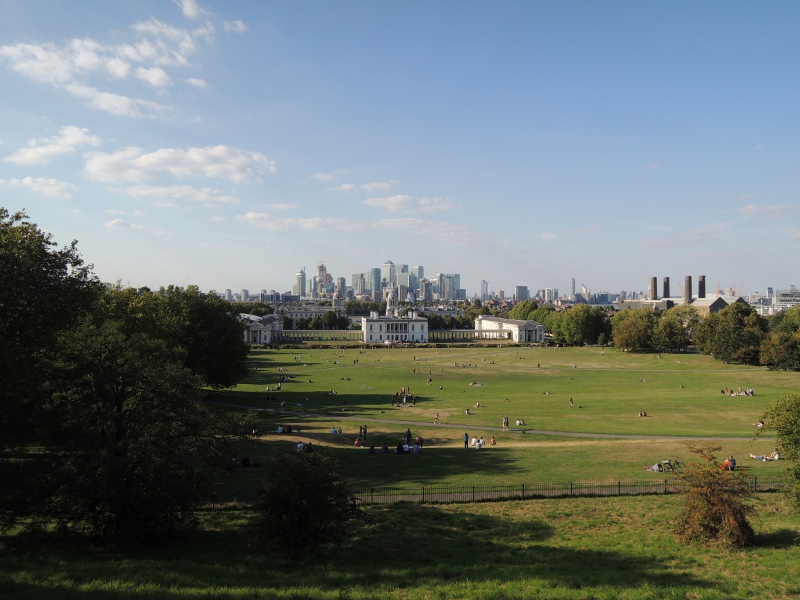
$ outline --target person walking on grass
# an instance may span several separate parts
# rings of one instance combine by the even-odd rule
[[[468,433],[465,433],[464,436],[463,440],[464,442],[464,448],[467,449],[468,449],[469,445],[469,438]]]

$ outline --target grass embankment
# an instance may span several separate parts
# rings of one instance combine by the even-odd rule
[[[43,546],[30,538],[0,537],[0,597],[13,599],[128,598],[268,598],[347,599],[602,598],[650,599],[663,598],[785,598],[800,594],[800,548],[796,544],[798,519],[776,504],[772,495],[760,507],[754,526],[758,532],[758,546],[737,552],[679,545],[668,527],[680,510],[679,497],[591,498],[439,506],[397,505],[369,508],[371,523],[354,527],[343,545],[334,552],[320,553],[301,565],[284,564],[260,553],[255,545],[248,511],[204,512],[201,530],[163,547],[127,552],[99,552],[90,548]]]

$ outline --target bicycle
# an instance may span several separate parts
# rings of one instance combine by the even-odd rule
[[[669,472],[678,473],[683,472],[685,468],[685,464],[679,461],[678,457],[676,455],[674,463],[671,459],[662,460],[661,463],[664,472]]]

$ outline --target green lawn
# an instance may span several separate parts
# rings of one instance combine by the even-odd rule
[[[743,551],[682,546],[671,535],[670,524],[680,510],[680,497],[588,498],[434,506],[403,504],[369,508],[370,523],[353,527],[342,546],[334,552],[320,552],[302,565],[285,564],[260,552],[254,540],[248,511],[223,511],[203,513],[201,530],[164,546],[124,552],[102,552],[90,547],[44,545],[39,538],[0,537],[0,597],[18,600],[58,599],[267,598],[320,599],[484,599],[517,598],[577,599],[592,598],[656,599],[788,598],[800,594],[800,547],[796,546],[799,517],[786,512],[773,495],[759,500],[759,514],[753,522],[758,534],[757,546]]]
[[[278,401],[267,401],[265,388],[277,386],[280,366],[290,381],[283,383],[281,391],[269,394],[286,402],[287,408],[336,416],[366,417],[432,423],[437,411],[444,423],[473,427],[500,426],[504,414],[513,422],[523,418],[529,428],[573,432],[689,436],[751,436],[762,409],[773,399],[800,388],[800,373],[771,372],[765,368],[726,365],[700,354],[654,354],[626,353],[596,348],[565,348],[492,347],[459,349],[374,349],[360,355],[358,350],[317,349],[305,351],[255,351],[252,356],[253,373],[246,383],[220,397],[256,406],[275,407]],[[392,407],[392,396],[404,387],[419,397],[416,406]],[[755,388],[755,397],[722,395],[720,389]],[[638,418],[639,411],[647,411],[649,418]],[[575,406],[570,410],[569,399],[573,397]]]
[[[374,349],[360,355],[359,350],[257,351],[252,356],[252,376],[233,391],[215,394],[219,400],[278,410],[281,399],[290,413],[262,413],[261,445],[239,450],[258,461],[281,449],[290,449],[299,440],[324,446],[337,455],[347,479],[356,487],[487,484],[614,480],[664,477],[643,471],[645,466],[677,455],[685,462],[692,458],[687,445],[713,437],[722,448],[719,454],[732,454],[755,475],[779,474],[786,465],[753,461],[748,455],[772,452],[774,441],[754,438],[754,424],[771,400],[800,388],[800,375],[719,363],[708,357],[692,354],[632,354],[597,348],[557,349],[556,348]],[[396,445],[408,427],[426,440],[422,456],[371,455],[353,445],[359,426],[367,423],[369,443]],[[675,437],[671,439],[614,439],[536,435],[530,429]],[[223,478],[222,488],[246,494],[263,475],[256,469]],[[463,434],[497,439],[497,445],[481,451],[463,450]],[[404,386],[419,397],[416,406],[392,407],[392,396]],[[756,390],[756,396],[723,396],[719,390],[738,386]],[[277,435],[277,424],[300,426],[301,434]],[[268,396],[264,388],[277,386],[280,366],[290,380]],[[500,428],[504,414],[511,418],[511,432]],[[343,429],[343,435],[331,435],[331,427]],[[435,413],[439,412],[442,425],[433,425]],[[526,427],[516,427],[516,418],[525,419]],[[647,410],[649,418],[637,417],[639,410]],[[463,414],[468,406],[473,415]]]

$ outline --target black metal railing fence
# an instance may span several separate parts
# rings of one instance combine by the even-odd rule
[[[630,496],[680,493],[684,491],[682,481],[676,477],[654,480],[622,480],[604,481],[489,485],[425,486],[410,488],[375,488],[355,489],[351,491],[361,504],[385,504],[399,502],[438,503],[462,503],[518,499],[554,498],[585,496]],[[779,491],[785,484],[785,478],[780,475],[771,476],[747,477],[752,491],[757,493]],[[240,496],[221,497],[206,506],[211,508],[232,507],[247,507],[253,504],[252,498]]]

